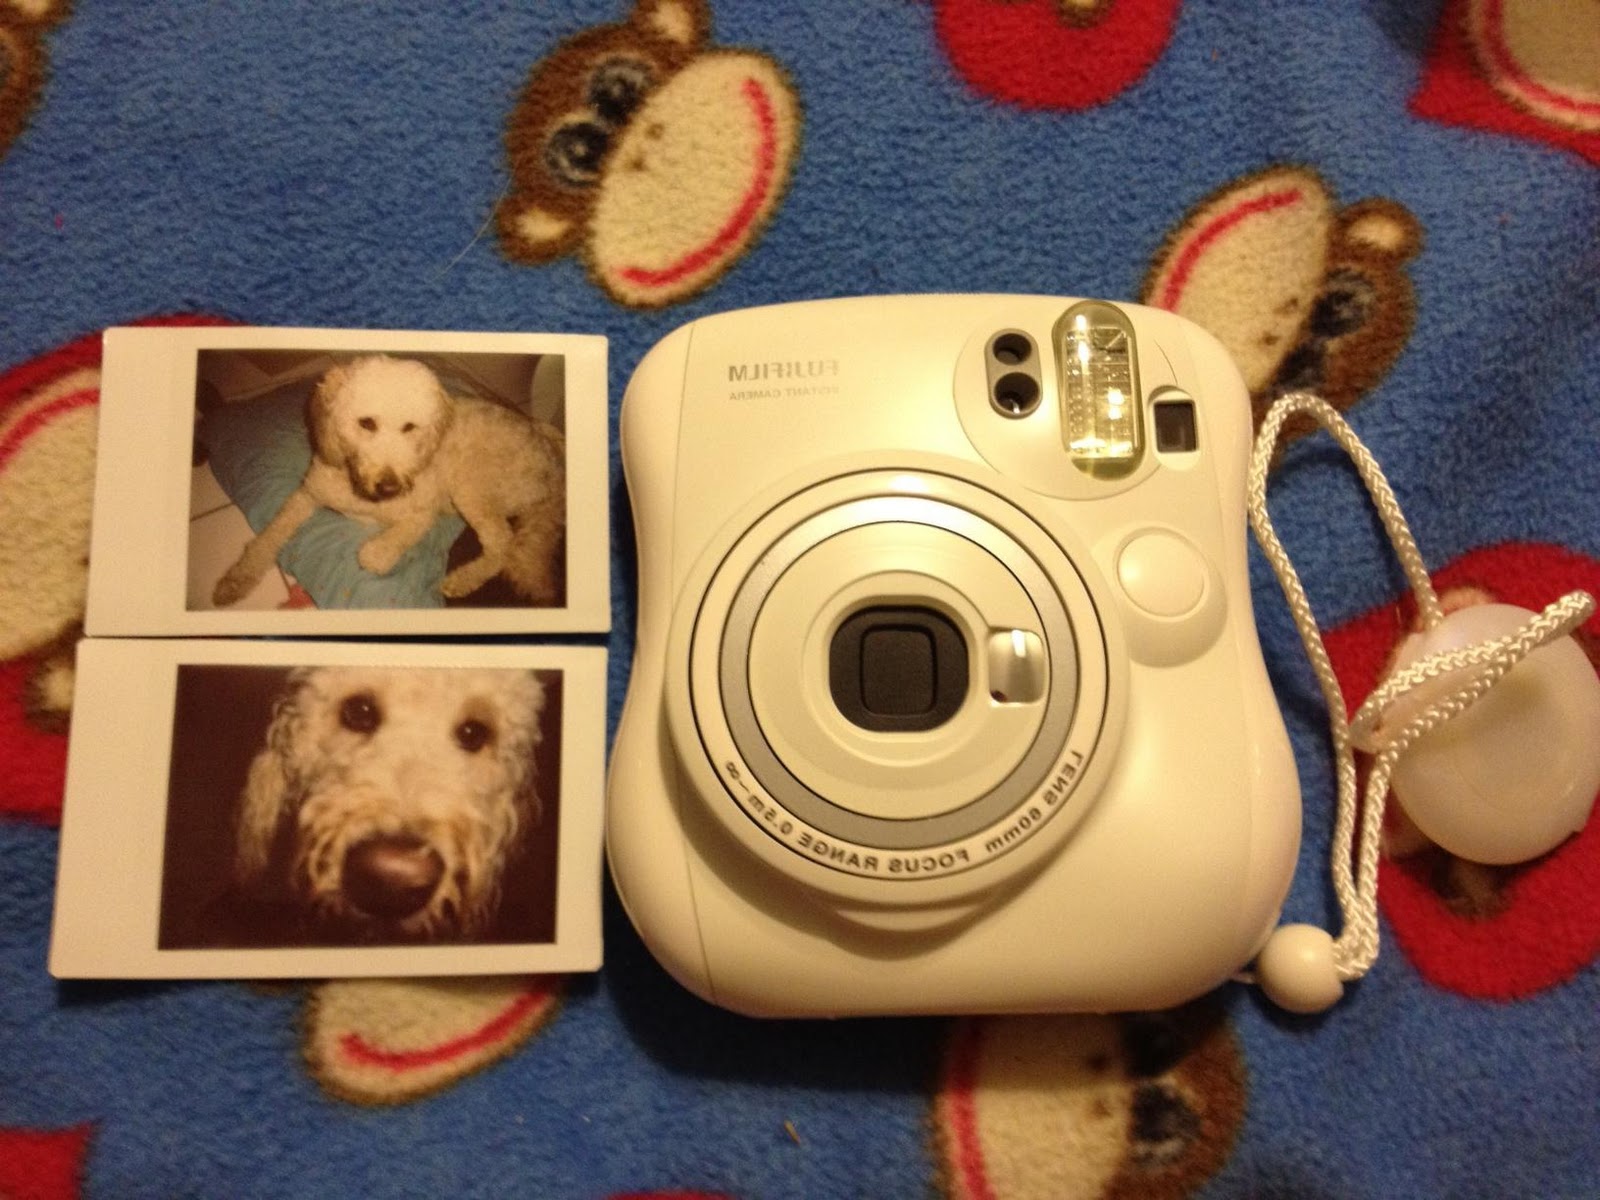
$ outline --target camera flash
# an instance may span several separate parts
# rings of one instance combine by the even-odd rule
[[[1132,325],[1126,316],[1109,303],[1089,302],[1073,306],[1057,322],[1053,331],[1057,363],[1063,440],[1071,462],[1090,476],[1115,478],[1127,474],[1138,462],[1142,452],[1142,406]]]

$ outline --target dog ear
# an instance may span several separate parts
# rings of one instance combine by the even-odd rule
[[[506,672],[507,677],[497,689],[495,704],[499,729],[495,752],[519,824],[537,825],[542,817],[536,751],[542,739],[541,716],[544,705],[543,688],[534,672]]]
[[[516,800],[517,806],[530,826],[539,824],[542,818],[542,798],[538,788],[537,774],[530,761],[525,764],[521,778],[517,780]]]
[[[539,739],[525,728],[508,728],[504,732],[498,751],[500,764],[511,800],[516,826],[520,828],[539,824],[542,816],[542,801],[539,793],[535,754]]]
[[[236,830],[236,871],[240,882],[248,883],[257,879],[266,871],[288,788],[288,780],[278,753],[269,748],[257,754],[250,767],[241,799]]]
[[[424,428],[424,443],[421,448],[424,461],[431,459],[438,450],[450,428],[456,419],[458,403],[446,387],[435,379],[438,403],[437,417]]]
[[[240,882],[248,883],[260,877],[268,866],[278,829],[298,780],[292,770],[293,745],[300,712],[295,700],[302,682],[292,674],[290,682],[291,691],[275,705],[264,748],[252,760],[241,796],[236,826],[236,871]]]
[[[334,419],[335,398],[346,383],[349,371],[348,365],[340,365],[332,368],[324,374],[314,389],[308,401],[307,413],[312,453],[320,460],[334,467],[343,467],[346,456],[346,449]]]

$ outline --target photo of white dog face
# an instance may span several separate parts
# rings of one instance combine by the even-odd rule
[[[208,349],[197,353],[185,603],[192,612],[564,607],[567,600],[567,521],[566,358],[562,354],[371,351],[306,348],[295,350]]]
[[[169,811],[167,896],[176,911],[163,914],[163,945],[289,944],[366,945],[485,941],[508,937],[537,941],[530,927],[509,931],[502,901],[513,890],[521,902],[551,881],[524,878],[522,872],[554,873],[530,852],[529,842],[551,843],[557,815],[541,797],[559,795],[550,741],[559,721],[559,674],[524,670],[318,666],[285,670],[184,668],[179,705],[197,713],[223,705],[229,689],[256,693],[244,702],[258,717],[236,740],[232,764],[178,761],[207,738],[199,728],[174,743],[174,797]],[[231,811],[231,823],[204,832],[182,814],[199,810],[206,797]],[[212,861],[210,895],[202,899],[198,882],[170,877],[198,857]],[[205,728],[220,724],[213,714],[192,719]],[[549,924],[554,913],[543,910],[532,920]]]
[[[351,490],[362,499],[375,503],[394,499],[411,492],[419,473],[431,463],[447,430],[452,412],[450,401],[436,374],[418,361],[386,356],[370,356],[328,370],[316,387],[309,408],[314,452],[347,473]]]

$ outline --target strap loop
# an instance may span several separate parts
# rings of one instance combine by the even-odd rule
[[[1395,762],[1414,741],[1468,710],[1533,650],[1567,635],[1595,612],[1595,600],[1583,591],[1571,592],[1507,636],[1426,657],[1385,680],[1350,718],[1306,593],[1273,527],[1266,506],[1267,475],[1284,421],[1301,413],[1315,418],[1335,439],[1352,460],[1378,512],[1415,595],[1423,630],[1435,629],[1445,617],[1406,520],[1379,465],[1341,415],[1323,399],[1304,391],[1284,395],[1272,406],[1258,434],[1246,479],[1250,525],[1277,577],[1319,683],[1328,711],[1337,778],[1337,803],[1330,871],[1345,923],[1332,948],[1334,967],[1343,981],[1358,978],[1370,968],[1378,954],[1377,877],[1384,810]],[[1447,694],[1396,725],[1384,727],[1383,720],[1399,699],[1447,677],[1455,686]],[[1358,805],[1354,749],[1374,755],[1363,801]]]

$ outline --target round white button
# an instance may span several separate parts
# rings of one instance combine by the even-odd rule
[[[1170,619],[1184,616],[1197,609],[1205,595],[1207,576],[1205,564],[1198,552],[1186,541],[1173,533],[1153,531],[1137,535],[1124,546],[1117,560],[1117,577],[1126,595],[1135,607],[1153,616]]]

